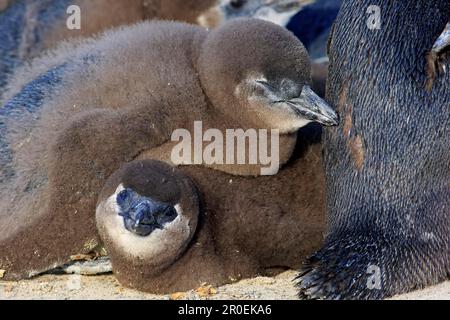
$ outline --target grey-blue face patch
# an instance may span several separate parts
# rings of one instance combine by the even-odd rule
[[[155,229],[164,229],[165,225],[173,221],[178,215],[176,210],[172,205],[154,200],[148,197],[141,196],[131,189],[127,188],[118,193],[116,197],[116,202],[119,209],[118,215],[122,217],[125,229],[139,236],[144,237],[150,235]]]

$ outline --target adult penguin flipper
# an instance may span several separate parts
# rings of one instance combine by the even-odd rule
[[[446,72],[445,65],[445,59],[447,59],[448,53],[450,49],[450,20],[446,25],[444,30],[437,39],[434,43],[432,48],[428,56],[428,64],[427,77],[428,75],[427,84],[427,89],[431,90],[435,77]]]

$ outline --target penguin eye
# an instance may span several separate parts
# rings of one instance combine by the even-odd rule
[[[165,216],[170,218],[176,216],[177,214],[175,209],[173,209],[175,208],[171,206],[167,208],[165,212]]]
[[[231,7],[236,8],[234,9],[238,9],[242,7],[246,2],[246,0],[231,0],[230,3]]]
[[[258,80],[255,82],[263,86],[264,87],[269,89],[273,91],[277,91],[277,88],[266,81],[260,80]]]

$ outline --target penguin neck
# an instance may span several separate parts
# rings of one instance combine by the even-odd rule
[[[198,108],[198,113],[191,110],[187,110],[185,127],[187,128],[192,126],[194,121],[202,121],[204,128],[214,128],[222,130],[229,128],[243,128],[241,129],[255,128],[251,123],[247,123],[241,119],[237,122],[224,111],[229,109],[221,107],[216,107],[209,98],[206,88],[203,85],[200,74],[200,58],[203,44],[209,32],[205,29],[201,29],[194,35],[191,48],[189,53],[193,69],[195,72],[205,100],[204,105]]]

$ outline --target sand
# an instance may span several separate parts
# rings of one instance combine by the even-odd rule
[[[291,300],[296,298],[296,291],[293,285],[292,280],[295,275],[295,271],[288,271],[274,277],[261,277],[243,280],[236,283],[216,288],[205,285],[196,290],[168,295],[151,295],[122,287],[112,275],[92,276],[64,275],[45,275],[29,280],[10,282],[0,281],[0,300],[7,299],[124,299],[145,299],[149,300],[160,299],[166,300],[177,299],[195,300],[200,299],[222,299],[226,300],[233,299],[243,300],[254,299],[260,300],[275,299]],[[418,291],[395,297],[392,299],[403,299],[407,300],[418,299],[422,300],[437,299],[450,300],[450,281]]]

